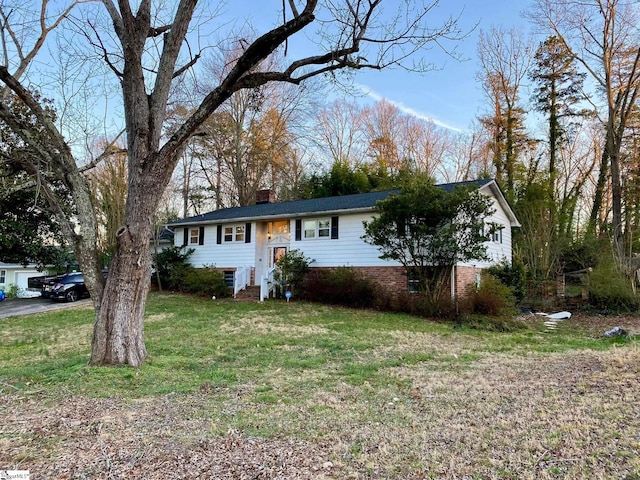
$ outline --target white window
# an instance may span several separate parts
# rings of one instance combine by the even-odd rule
[[[244,242],[245,238],[245,225],[234,225],[232,226],[228,226],[224,227],[224,242]]]
[[[409,293],[420,293],[420,281],[419,276],[417,271],[413,270],[409,270],[407,273],[407,279],[408,283],[407,287]]]
[[[0,284],[5,284],[6,280],[6,270],[0,270]]]
[[[192,228],[191,230],[190,228],[190,232],[189,239],[190,237],[189,243],[192,244],[198,244],[199,242],[199,228]]]
[[[244,242],[245,240],[245,228],[244,224],[239,226],[235,226],[235,239],[233,239],[237,242]]]
[[[305,220],[303,223],[304,234],[304,238],[307,239],[315,238],[316,236],[316,221],[314,220]]]
[[[289,234],[289,221],[280,221],[270,222],[268,226],[268,233],[272,235],[283,234]]]
[[[233,228],[235,227],[229,226],[228,227],[224,227],[224,241],[227,242],[232,242],[233,240]]]
[[[498,230],[496,230],[492,235],[492,241],[495,243],[502,243],[502,229]]]
[[[330,237],[330,230],[331,224],[330,219],[320,219],[322,220],[318,220],[318,237]]]
[[[324,218],[326,219],[309,220],[305,220],[303,223],[304,239],[320,238],[330,238],[331,232],[331,218]]]

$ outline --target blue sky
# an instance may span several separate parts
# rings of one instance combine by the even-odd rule
[[[430,119],[440,126],[456,131],[467,130],[482,110],[482,91],[475,77],[480,68],[477,61],[477,41],[480,30],[488,30],[494,27],[530,29],[527,23],[520,14],[531,5],[529,0],[442,0],[433,13],[435,18],[461,15],[459,23],[464,31],[471,31],[467,38],[457,44],[458,53],[467,60],[460,62],[451,58],[435,47],[426,53],[426,58],[441,69],[420,74],[407,72],[397,69],[382,71],[358,71],[353,80],[355,85],[363,94],[363,101],[367,98],[374,102],[384,97],[407,113]],[[274,14],[282,4],[280,0],[276,1],[253,0],[252,2],[228,3],[227,13],[236,17],[234,24],[239,25],[245,20],[264,32],[260,26],[269,27],[277,20]],[[296,46],[290,45],[292,51]]]
[[[529,27],[526,20],[521,17],[521,12],[530,6],[527,0],[506,1],[502,0],[443,0],[439,8],[452,14],[462,11],[460,22],[463,28],[468,30],[477,24],[475,30],[464,40],[458,44],[458,51],[467,60],[460,62],[448,57],[435,49],[431,50],[428,55],[434,54],[434,63],[440,65],[441,69],[420,74],[402,72],[397,70],[377,72],[369,72],[363,75],[358,75],[357,82],[365,91],[369,89],[371,98],[378,99],[383,97],[410,113],[433,120],[438,125],[454,130],[467,130],[483,108],[483,94],[476,77],[480,68],[477,58],[477,44],[480,31],[498,27],[508,29],[514,27],[522,28],[526,31]]]

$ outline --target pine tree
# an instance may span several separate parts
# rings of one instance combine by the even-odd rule
[[[549,191],[552,201],[555,201],[555,182],[559,148],[566,139],[570,125],[567,119],[585,114],[584,110],[578,110],[577,105],[583,97],[581,92],[585,74],[578,71],[574,55],[558,37],[551,36],[541,43],[534,56],[534,67],[530,74],[531,79],[538,85],[534,91],[533,101],[536,110],[548,115],[548,123],[549,163],[548,167],[549,179]]]

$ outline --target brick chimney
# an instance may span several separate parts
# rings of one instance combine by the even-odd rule
[[[270,189],[265,189],[263,190],[258,190],[256,193],[256,204],[275,203],[275,192]]]

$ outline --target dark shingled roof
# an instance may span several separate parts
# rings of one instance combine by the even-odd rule
[[[297,216],[301,217],[310,214],[323,213],[327,214],[345,211],[361,211],[372,210],[378,201],[382,200],[391,194],[400,192],[398,189],[358,194],[310,199],[306,200],[259,204],[248,206],[226,208],[170,222],[167,226],[172,227],[188,224],[212,223],[230,220],[249,220],[261,218],[273,218]],[[437,185],[449,193],[454,187],[472,185],[480,188],[493,180],[488,179],[454,183]]]

